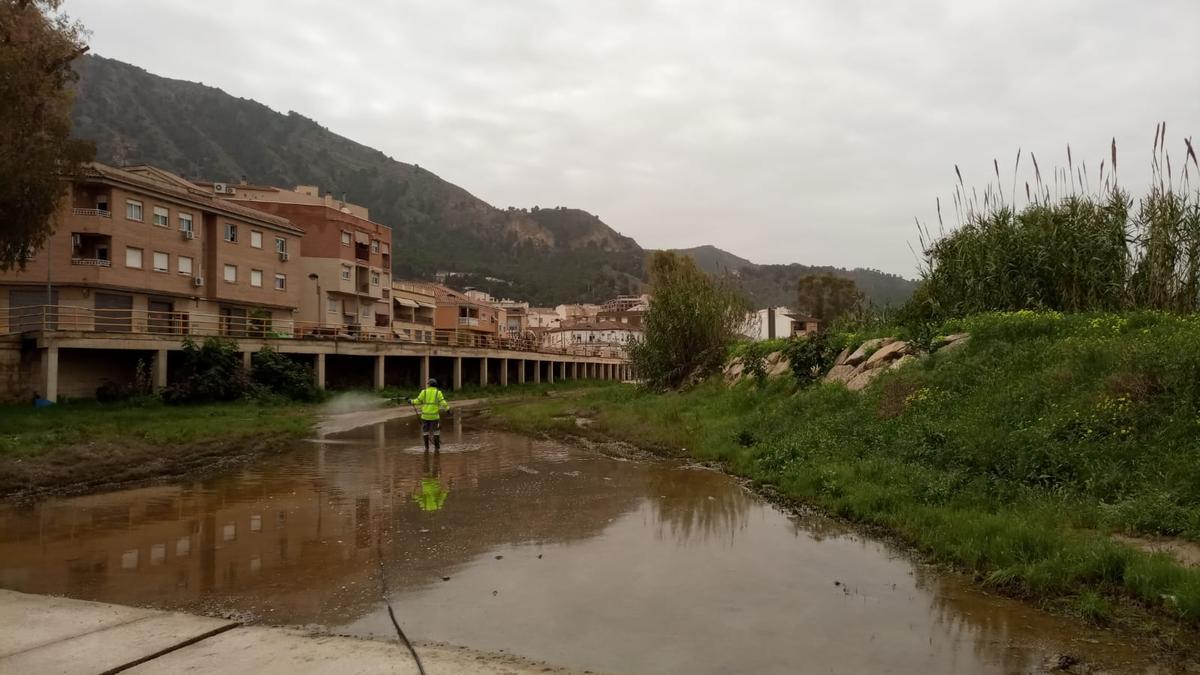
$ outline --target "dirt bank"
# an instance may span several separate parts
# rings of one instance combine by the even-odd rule
[[[165,446],[134,439],[122,442],[104,441],[63,446],[32,457],[0,457],[0,496],[9,500],[22,501],[47,496],[85,493],[157,480],[177,479],[188,475],[213,471],[240,464],[264,454],[279,451],[296,440],[288,433],[270,433]]]

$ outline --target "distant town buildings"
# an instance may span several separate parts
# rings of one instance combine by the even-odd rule
[[[817,332],[819,325],[818,319],[797,313],[783,307],[771,307],[751,312],[741,330],[742,334],[753,340],[758,341],[773,339],[784,339],[802,335],[809,335]]]

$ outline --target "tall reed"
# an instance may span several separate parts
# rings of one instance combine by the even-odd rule
[[[918,221],[922,258],[922,284],[906,311],[917,319],[935,319],[995,310],[1043,309],[1076,312],[1152,309],[1186,313],[1200,311],[1200,189],[1192,187],[1191,175],[1200,169],[1191,139],[1185,139],[1183,170],[1176,175],[1165,143],[1166,123],[1156,127],[1152,157],[1152,181],[1146,194],[1134,200],[1118,180],[1116,141],[1112,143],[1111,156],[1100,162],[1094,188],[1086,163],[1077,166],[1068,145],[1068,167],[1054,169],[1048,181],[1032,153],[1033,182],[1024,182],[1024,203],[1017,207],[1021,151],[1017,152],[1010,191],[1002,190],[998,161],[994,161],[995,180],[984,188],[981,200],[975,188],[968,191],[958,168],[953,204],[959,224],[948,232],[943,225],[940,199],[937,204],[940,229],[936,234]]]

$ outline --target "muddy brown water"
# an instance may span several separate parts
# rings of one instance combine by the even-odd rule
[[[1064,653],[1106,672],[1175,672],[1146,650],[1105,632],[973,589],[955,577],[936,573],[877,541],[866,539],[827,519],[789,515],[752,495],[726,475],[673,463],[616,459],[558,443],[478,428],[460,418],[446,429],[446,446],[437,457],[423,453],[413,421],[398,420],[310,442],[237,471],[197,481],[0,508],[0,588],[102,601],[230,615],[264,623],[305,625],[360,636],[394,637],[380,592],[381,568],[400,622],[410,638],[512,653],[573,667],[624,673],[1036,673]]]

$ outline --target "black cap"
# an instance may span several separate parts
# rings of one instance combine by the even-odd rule
[[[436,379],[432,378],[430,378],[427,382],[427,386],[432,387],[436,387],[437,383]]]

